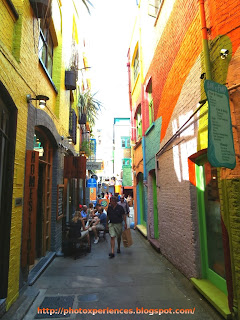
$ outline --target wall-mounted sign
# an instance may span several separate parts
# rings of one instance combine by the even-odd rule
[[[22,238],[22,265],[23,267],[34,264],[35,257],[36,237],[36,225],[37,203],[38,177],[39,159],[39,152],[31,150],[26,150],[26,167],[25,176],[24,199],[23,227]]]
[[[101,170],[102,164],[102,162],[93,162],[87,161],[86,165],[86,169],[89,170]]]
[[[231,169],[235,168],[236,162],[234,146],[232,130],[232,126],[230,110],[228,90],[227,90],[226,86],[222,85],[210,80],[206,80],[204,84],[205,91],[207,96],[209,106],[208,111],[208,159],[212,166],[217,167],[225,167]]]
[[[106,212],[107,211],[109,204],[109,199],[104,199],[106,198],[102,199],[98,199],[98,203],[103,207],[103,210],[104,208]]]

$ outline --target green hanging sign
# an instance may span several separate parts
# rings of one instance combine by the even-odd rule
[[[225,167],[230,169],[234,169],[236,165],[236,161],[233,138],[231,117],[230,110],[228,90],[225,86],[210,80],[205,80],[204,86],[208,101],[208,160],[212,166],[217,167]]]

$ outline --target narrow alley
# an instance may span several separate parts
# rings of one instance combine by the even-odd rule
[[[92,252],[75,260],[71,257],[57,257],[40,277],[33,286],[39,293],[24,320],[43,319],[110,319],[160,319],[158,314],[150,316],[151,309],[160,309],[161,319],[191,319],[212,320],[222,319],[216,312],[193,287],[188,279],[184,276],[160,254],[154,250],[147,240],[136,230],[131,230],[134,244],[129,248],[122,248],[121,254],[117,254],[114,259],[109,259],[110,239],[108,234],[106,240],[102,239],[97,245],[92,244]],[[100,313],[103,309],[116,309],[127,314],[97,314],[93,316],[91,312],[86,314],[77,314],[81,308],[83,313],[90,309],[94,309]],[[66,313],[66,316],[47,313],[47,308]],[[178,308],[183,313],[183,309],[194,310],[189,314],[173,314]],[[10,319],[11,314],[3,316],[3,320]],[[67,313],[70,307],[76,314]],[[41,313],[45,307],[45,314]],[[143,309],[145,314],[140,314]],[[172,314],[168,313],[172,309]]]

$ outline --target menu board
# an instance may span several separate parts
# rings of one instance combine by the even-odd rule
[[[63,217],[63,211],[64,189],[64,185],[59,184],[57,187],[57,212],[56,219],[59,220]]]
[[[236,166],[236,161],[233,138],[231,118],[228,91],[226,86],[220,84],[210,80],[206,80],[204,84],[205,90],[207,97],[209,106],[208,117],[208,159],[213,167],[224,167],[232,169]]]

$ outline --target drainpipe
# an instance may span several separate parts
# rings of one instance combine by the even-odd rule
[[[145,183],[147,182],[147,178],[146,163],[146,145],[145,136],[142,136],[142,144],[143,160],[143,179]]]
[[[199,0],[199,4],[201,21],[202,32],[203,44],[204,59],[205,63],[206,75],[206,79],[208,80],[212,80],[211,74],[211,70],[210,57],[208,43],[207,31],[206,22],[205,12],[204,5],[204,0]]]

